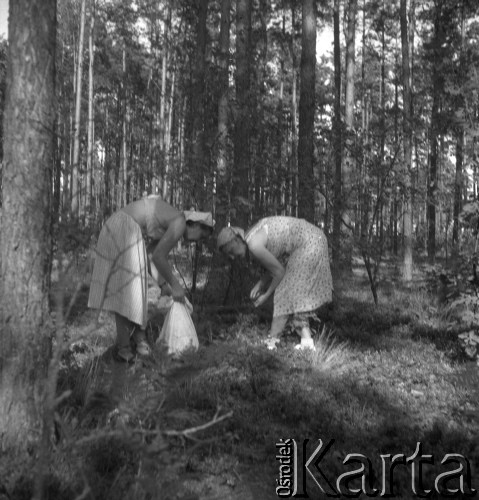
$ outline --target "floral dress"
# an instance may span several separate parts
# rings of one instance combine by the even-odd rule
[[[274,308],[273,317],[302,313],[311,312],[323,305],[332,301],[332,280],[329,261],[327,240],[322,230],[303,219],[284,216],[275,216],[262,219],[249,230],[245,238],[247,243],[258,230],[265,229],[267,236],[266,248],[285,266],[285,275],[277,287],[274,294]]]

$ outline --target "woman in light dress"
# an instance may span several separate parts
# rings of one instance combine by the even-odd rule
[[[322,230],[303,219],[283,216],[264,217],[245,233],[241,228],[228,226],[222,229],[218,236],[217,243],[218,249],[232,259],[250,256],[260,263],[266,272],[251,291],[250,296],[256,307],[261,306],[274,293],[274,304],[273,319],[269,335],[266,341],[269,348],[274,349],[279,341],[288,320],[292,316],[294,328],[301,339],[296,349],[315,349],[309,322],[310,315],[323,305],[332,301],[332,293],[333,287],[329,261],[327,240]]]
[[[152,195],[133,202],[114,213],[103,225],[96,247],[94,267],[90,287],[88,307],[114,312],[116,321],[116,357],[120,360],[128,362],[135,358],[130,341],[132,339],[137,354],[146,355],[151,352],[145,336],[147,317],[147,279],[148,273],[153,277],[164,294],[171,295],[174,300],[185,301],[185,290],[176,278],[168,261],[168,255],[182,237],[189,241],[199,241],[211,235],[213,230],[213,221],[211,212],[180,211],[165,202],[158,196]]]

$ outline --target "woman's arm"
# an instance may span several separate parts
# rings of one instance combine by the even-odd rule
[[[266,247],[267,237],[265,230],[261,230],[256,233],[248,243],[248,247],[250,252],[254,257],[271,275],[271,281],[268,287],[264,293],[258,297],[255,303],[256,307],[263,304],[272,294],[283,278],[285,273],[285,268]]]
[[[184,234],[186,226],[185,218],[183,214],[180,214],[170,221],[166,231],[157,244],[152,254],[152,262],[160,274],[166,281],[170,285],[172,290],[173,298],[181,301],[184,297],[185,293],[183,288],[174,276],[173,271],[168,261],[168,254]]]
[[[251,291],[250,296],[251,300],[256,300],[267,287],[270,283],[272,278],[269,272],[265,272],[261,277],[254,287]]]
[[[152,252],[148,252],[148,271],[150,275],[155,281],[158,285],[161,290],[162,295],[171,295],[171,288],[167,281],[161,276],[152,260]],[[155,245],[158,243],[156,241]]]

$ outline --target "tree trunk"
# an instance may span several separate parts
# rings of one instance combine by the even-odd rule
[[[316,8],[314,0],[303,0],[302,7],[302,44],[300,78],[299,123],[298,150],[298,216],[314,223],[315,210],[314,148],[315,88],[316,46]]]
[[[456,166],[455,173],[453,217],[453,231],[452,236],[453,254],[457,255],[458,251],[459,237],[459,216],[462,208],[463,186],[464,141],[464,131],[463,124],[459,123],[456,128]],[[461,48],[459,62],[459,86],[464,80],[466,71],[465,64],[465,27],[464,4],[462,2],[461,21]],[[462,93],[458,96],[458,109],[464,109],[464,97]]]
[[[463,180],[464,146],[464,132],[461,125],[459,125],[456,134],[456,165],[455,172],[454,195],[453,220],[453,231],[452,236],[453,252],[457,254],[459,239],[459,217],[462,207]]]
[[[83,63],[84,30],[85,22],[86,0],[81,0],[80,29],[77,60],[75,90],[75,108],[74,129],[73,133],[74,139],[73,147],[71,188],[72,204],[72,217],[79,217],[81,191],[79,171],[80,167],[80,126],[81,104],[81,90]]]
[[[383,10],[381,26],[381,59],[380,90],[380,143],[379,164],[383,165],[386,159],[385,157],[386,137],[387,133],[386,126],[386,47],[385,34],[386,30],[385,23],[384,4],[385,0],[382,0],[382,8]],[[381,248],[383,248],[384,240],[384,215],[385,209],[384,190],[384,182],[385,178],[378,177],[377,188],[377,192],[378,204],[380,208],[380,222],[378,230],[378,234]]]
[[[34,397],[42,393],[50,351],[50,342],[47,330],[49,316],[48,311],[49,276],[51,256],[51,217],[50,212],[55,120],[55,74],[56,0],[17,0],[10,3],[9,26],[9,48],[4,126],[5,134],[2,188],[3,204],[1,228],[0,332],[3,375],[7,365],[13,369],[17,382],[26,389],[27,403],[33,422],[39,417],[35,414]],[[21,398],[25,392],[20,390],[15,394]]]
[[[340,243],[342,208],[341,190],[342,178],[341,164],[342,160],[341,101],[341,61],[340,38],[340,0],[334,0],[333,24],[334,28],[334,110],[333,132],[335,169],[334,176],[334,200],[333,223],[332,257],[335,264],[340,262]]]
[[[93,84],[94,77],[93,73],[94,61],[94,34],[95,12],[95,0],[90,0],[90,25],[88,41],[89,49],[88,100],[88,126],[87,149],[87,161],[86,184],[85,205],[87,220],[88,224],[88,218],[91,214],[92,194],[92,182],[94,163],[93,161],[94,157],[94,93]]]
[[[248,226],[250,207],[248,201],[249,195],[250,133],[250,77],[251,69],[250,65],[251,55],[251,14],[252,4],[251,0],[237,0],[236,23],[236,76],[235,81],[236,85],[237,113],[234,136],[234,169],[232,191],[232,200],[237,210],[235,223],[243,227]]]
[[[355,68],[355,40],[356,32],[357,0],[348,0],[346,15],[346,34],[345,101],[345,150],[342,159],[342,220],[343,224],[341,233],[342,237],[340,263],[339,269],[335,270],[346,274],[351,271],[352,259],[352,251],[354,243],[354,225],[353,212],[355,204],[357,200],[357,193],[355,193],[353,176],[355,160],[353,155],[354,137],[354,94],[355,86],[354,82]]]
[[[433,88],[431,118],[430,133],[430,159],[428,180],[427,187],[427,221],[428,225],[427,246],[427,251],[429,263],[433,264],[435,262],[436,246],[436,205],[437,201],[436,196],[438,185],[438,165],[440,126],[439,122],[440,116],[440,102],[443,85],[443,78],[441,74],[440,66],[442,62],[442,45],[444,41],[444,35],[442,26],[441,3],[435,8],[434,33],[432,43],[433,58],[432,71],[432,76]]]
[[[412,248],[412,209],[411,200],[412,196],[411,185],[412,149],[412,141],[413,137],[412,122],[413,111],[412,106],[412,98],[410,60],[410,51],[408,31],[408,11],[407,0],[401,0],[400,5],[400,16],[401,38],[402,54],[403,88],[403,129],[404,137],[403,141],[404,157],[404,183],[405,187],[403,213],[404,243],[404,248],[402,277],[404,281],[409,282],[412,280],[412,267],[413,263]]]
[[[127,95],[127,91],[125,83],[126,79],[126,50],[124,46],[122,53],[122,68],[124,76],[122,80],[121,87],[121,121],[122,125],[121,134],[120,164],[119,187],[120,185],[119,208],[127,204],[128,182],[128,157],[127,153],[128,135],[128,117],[129,109]]]
[[[205,95],[207,26],[208,0],[196,0],[194,4],[197,15],[195,52],[192,64],[192,79],[189,94],[189,107],[187,120],[186,139],[187,153],[186,163],[190,180],[190,184],[187,195],[187,204],[202,209],[205,201],[205,193],[204,182],[207,172],[205,137]]]
[[[228,188],[229,182],[228,159],[228,119],[229,97],[229,60],[230,38],[230,18],[231,0],[222,0],[219,55],[219,64],[220,68],[219,75],[218,123],[218,128],[216,170],[216,198],[213,208],[218,227],[223,227],[230,217],[229,211],[231,201],[229,196],[230,192]],[[221,208],[218,212],[216,204]]]
[[[291,92],[292,96],[291,101],[291,158],[289,164],[289,174],[291,185],[291,216],[297,216],[298,212],[298,167],[297,156],[298,150],[297,146],[298,136],[297,126],[298,118],[297,89],[297,68],[293,36],[290,39],[290,48],[292,63],[292,88]],[[295,2],[291,2],[291,6],[292,26],[295,26]]]
[[[168,122],[166,119],[166,111],[168,99],[167,88],[168,63],[170,58],[170,41],[171,19],[172,14],[171,3],[168,3],[167,19],[164,26],[164,44],[162,56],[161,96],[160,97],[160,150],[162,153],[162,159],[164,163],[162,185],[162,196],[165,201],[168,197],[169,191],[169,153],[168,149],[169,139],[167,136],[169,132]],[[172,89],[174,89],[174,84],[172,84]],[[171,117],[171,110],[169,115]]]

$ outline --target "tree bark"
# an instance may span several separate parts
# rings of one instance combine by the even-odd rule
[[[334,40],[334,117],[333,122],[334,156],[335,165],[334,176],[334,200],[333,223],[332,257],[335,264],[340,260],[340,243],[342,208],[341,190],[342,180],[342,173],[341,169],[342,159],[342,141],[341,108],[341,60],[340,37],[340,0],[334,0],[333,24]]]
[[[353,154],[354,140],[354,95],[355,85],[354,81],[355,69],[355,40],[356,32],[357,0],[348,0],[347,8],[345,13],[346,17],[346,50],[345,73],[345,130],[344,141],[345,149],[342,159],[342,213],[341,250],[340,261],[337,266],[335,264],[335,272],[348,274],[352,268],[352,251],[354,243],[354,222],[353,213],[354,207],[357,201],[357,191],[355,194],[353,176],[355,161]]]
[[[51,182],[54,157],[55,97],[56,0],[17,0],[10,3],[9,24],[9,49],[4,127],[5,133],[2,190],[3,201],[1,226],[0,335],[2,347],[0,367],[12,366],[18,382],[25,386],[32,418],[36,418],[33,402],[42,390],[50,354],[50,341],[46,329],[49,320],[48,297],[51,254]]]
[[[403,210],[404,249],[402,275],[403,281],[410,282],[412,279],[412,267],[413,263],[412,246],[412,206],[411,201],[412,197],[411,182],[412,152],[412,141],[413,137],[412,120],[413,113],[412,102],[410,53],[408,25],[408,9],[407,0],[401,0],[400,5],[400,18],[402,57],[403,95],[403,129],[404,137],[403,141],[404,157],[404,167],[403,171],[405,188]]]
[[[251,69],[250,65],[251,55],[251,14],[252,4],[251,0],[237,0],[236,11],[236,76],[235,80],[237,105],[234,138],[234,169],[232,187],[232,201],[236,209],[236,223],[244,228],[248,225],[250,208],[248,201],[249,196],[250,138],[250,77]]]
[[[205,96],[207,25],[208,0],[195,0],[196,19],[196,41],[192,64],[192,70],[191,83],[189,91],[188,113],[186,127],[186,161],[190,182],[186,201],[188,205],[198,208],[203,208],[205,197],[204,181],[207,174],[206,149],[205,142]]]
[[[291,216],[297,216],[298,212],[298,150],[297,146],[298,138],[298,126],[297,128],[298,116],[297,89],[297,67],[294,43],[294,37],[291,37],[290,47],[292,67],[291,114],[291,158],[289,164],[289,176],[291,184]],[[294,27],[296,23],[295,8],[295,3],[291,2],[291,10],[292,26]]]
[[[459,123],[456,127],[455,133],[456,137],[456,164],[454,190],[453,223],[452,241],[453,249],[453,254],[457,256],[459,243],[459,216],[462,208],[463,188],[464,141],[464,130],[463,123]],[[466,71],[465,64],[465,27],[464,4],[463,1],[461,12],[461,47],[459,61],[459,87],[463,83]],[[462,92],[458,97],[457,108],[464,110],[465,105]]]
[[[79,36],[76,75],[75,90],[75,116],[74,120],[72,170],[71,188],[72,204],[72,213],[73,217],[78,217],[80,208],[81,187],[79,174],[80,164],[80,125],[81,103],[81,95],[83,63],[83,52],[86,3],[86,0],[81,0],[80,27],[80,32]]]
[[[90,23],[88,41],[89,50],[88,95],[88,117],[87,160],[85,206],[87,219],[91,215],[92,195],[92,183],[94,163],[93,161],[94,157],[94,91],[94,34],[95,12],[95,0],[90,0]]]
[[[440,72],[440,66],[442,62],[442,45],[444,41],[444,34],[442,26],[442,4],[440,1],[435,8],[434,31],[432,43],[433,60],[432,67],[432,76],[433,88],[431,118],[430,131],[430,156],[429,171],[427,187],[427,222],[428,226],[427,243],[427,251],[429,263],[434,264],[436,255],[436,195],[438,187],[438,164],[439,146],[440,126],[439,122],[440,116],[440,102],[443,85],[443,78]]]
[[[167,93],[167,83],[168,65],[170,58],[170,40],[171,20],[172,14],[171,3],[168,3],[167,10],[167,19],[164,25],[164,30],[162,58],[161,92],[160,101],[160,150],[162,153],[162,160],[164,164],[162,184],[162,196],[164,200],[168,199],[170,182],[169,177],[169,153],[168,149],[169,141],[169,121],[171,114],[171,109],[167,121],[166,116],[167,103],[169,103],[169,97]],[[174,90],[174,82],[170,85]]]
[[[120,207],[122,206],[126,206],[128,202],[128,182],[129,178],[128,151],[128,140],[129,118],[129,105],[126,85],[125,83],[127,79],[126,56],[126,49],[124,46],[122,54],[122,63],[123,77],[121,85],[121,114],[122,118],[121,145],[120,159],[121,177],[120,181],[121,197]]]
[[[229,97],[229,60],[230,38],[230,18],[231,0],[222,0],[221,15],[219,58],[219,87],[218,112],[217,145],[216,170],[216,197],[213,207],[215,217],[218,227],[222,227],[229,219],[230,215],[229,211],[231,202],[228,189],[229,181],[228,158],[228,119]],[[220,208],[219,212],[217,209],[218,204]]]
[[[299,123],[298,150],[298,216],[304,218],[313,223],[315,214],[315,191],[314,166],[314,129],[315,107],[315,79],[316,57],[316,8],[314,0],[303,0],[302,7],[302,44],[300,78]]]

